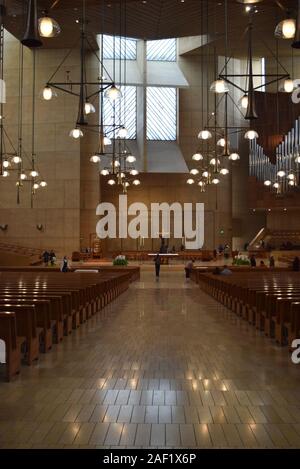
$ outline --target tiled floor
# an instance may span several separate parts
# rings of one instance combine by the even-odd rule
[[[46,355],[34,367],[23,367],[20,377],[12,383],[0,382],[0,447],[8,448],[195,447],[269,448],[300,447],[300,365],[292,365],[286,348],[281,349],[199,290],[198,286],[184,281],[182,272],[162,271],[161,281],[155,282],[152,271],[142,272],[141,282],[131,285],[131,289]]]

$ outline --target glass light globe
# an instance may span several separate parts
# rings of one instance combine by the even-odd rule
[[[31,172],[30,170],[30,176],[33,177],[37,177],[38,176],[38,172],[36,170],[32,170]]]
[[[109,175],[109,171],[106,169],[102,169],[100,172],[101,175],[105,176]]]
[[[271,186],[271,184],[272,184],[270,180],[265,180],[264,183],[265,186]]]
[[[103,139],[103,143],[105,146],[110,145],[112,144],[110,143],[112,143],[110,138],[106,136],[104,136]]]
[[[218,146],[225,147],[226,142],[225,138],[220,138],[217,142],[217,144]]]
[[[40,36],[48,38],[51,38],[57,36],[61,31],[60,27],[56,21],[52,18],[46,16],[41,18],[38,21],[39,32]]]
[[[300,155],[298,156],[296,156],[295,161],[296,163],[300,163]]]
[[[128,155],[126,158],[126,161],[129,163],[134,163],[136,161],[136,157],[132,155]]]
[[[198,139],[207,140],[213,137],[212,136],[212,135],[210,131],[206,130],[201,130],[203,131],[200,131],[198,135]]]
[[[198,184],[201,188],[202,187],[206,184],[202,181],[199,181]]]
[[[197,161],[203,160],[203,155],[199,153],[195,153],[192,157],[192,160]]]
[[[20,175],[20,179],[22,180],[26,180],[27,179],[27,175],[25,173],[21,173]]]
[[[125,182],[124,186],[127,187],[131,186],[130,185],[130,183],[129,182]]]
[[[220,170],[220,174],[225,175],[229,174],[229,170],[227,168],[223,168]]]
[[[290,39],[294,38],[296,31],[296,23],[295,19],[287,18],[289,19],[285,19],[278,24],[275,29],[275,37],[281,38],[282,39]]]
[[[133,185],[137,186],[141,184],[140,180],[136,179],[133,181]]]
[[[47,186],[47,182],[43,180],[40,182],[40,186],[42,187],[46,187]]]
[[[236,161],[240,159],[240,157],[238,153],[231,153],[228,158],[228,159],[232,161]]]
[[[125,139],[128,135],[128,132],[126,128],[125,127],[121,127],[123,128],[120,128],[118,132],[117,137],[121,139]]]
[[[188,182],[186,183],[190,185],[194,184],[194,180],[193,179],[189,179],[185,182]]]
[[[274,188],[278,189],[279,187],[279,183],[275,182],[273,185]]]
[[[242,109],[246,110],[248,107],[248,97],[249,96],[245,95],[241,97],[238,104],[239,104]]]
[[[118,160],[114,161],[114,162],[115,163],[111,162],[111,166],[115,166],[113,167],[116,168],[120,166],[120,162]]]
[[[199,174],[199,170],[197,169],[191,169],[190,172],[190,174],[195,175]]]
[[[94,155],[90,157],[90,162],[95,163],[99,163],[101,161],[101,157],[100,159],[99,155]]]
[[[212,83],[210,87],[210,91],[214,92],[218,94],[225,93],[227,93],[229,90],[227,83],[222,79],[218,79]]]
[[[212,179],[212,184],[216,185],[220,183],[220,180],[216,177]]]
[[[55,94],[51,87],[47,85],[47,86],[44,87],[42,94],[44,100],[49,101],[55,96]]]
[[[119,88],[118,88],[114,85],[111,86],[111,87],[107,89],[105,93],[105,97],[113,101],[114,101],[121,98],[122,96],[122,94]]]
[[[117,184],[116,183],[114,179],[110,179],[110,181],[109,179],[107,183],[112,186],[113,185]]]
[[[202,174],[203,177],[208,178],[209,176],[209,172],[208,171],[204,171]]]
[[[81,129],[75,128],[70,131],[69,136],[75,139],[82,138],[83,136],[83,131],[82,133]]]
[[[291,173],[287,175],[287,178],[290,180],[294,180],[295,179],[295,175],[292,173]]]
[[[220,164],[220,160],[215,158],[212,158],[210,161],[210,165],[213,165]]]
[[[295,186],[295,181],[293,180],[289,180],[288,183],[288,185],[293,186]]]
[[[284,86],[284,91],[288,93],[292,93],[294,89],[294,83],[292,79],[286,79],[284,82],[283,88]]]
[[[88,102],[86,102],[85,104],[84,111],[85,109],[85,114],[89,114],[97,112],[96,111],[96,110],[93,104],[92,104]]]
[[[6,169],[4,172],[3,170],[2,176],[4,177],[8,177],[9,175],[9,173]]]
[[[3,163],[3,168],[8,168],[10,166],[10,162],[8,160],[4,160]]]
[[[250,130],[246,132],[244,137],[247,139],[252,140],[256,138],[258,138],[258,134],[257,132],[253,130]]]
[[[280,170],[277,172],[277,176],[282,178],[283,177],[284,177],[286,173],[284,172],[286,171]]]
[[[123,172],[121,172],[120,175],[121,178],[125,178],[125,173]]]
[[[13,157],[12,160],[15,164],[17,164],[21,163],[22,159],[22,158],[16,155],[16,156]]]
[[[35,189],[35,190],[39,188],[40,187],[38,183],[34,183],[33,185],[33,189]]]
[[[134,169],[133,168],[130,172],[130,175],[135,176],[139,174],[138,170]]]

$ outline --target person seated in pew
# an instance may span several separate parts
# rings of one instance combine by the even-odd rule
[[[262,268],[267,268],[267,267],[264,261],[262,260],[261,259],[259,267]]]
[[[251,267],[256,267],[256,260],[254,255],[252,254],[250,258],[250,261]]]
[[[221,270],[221,275],[231,275],[232,273],[232,272],[228,267],[227,265],[224,265],[223,268],[222,272]]]
[[[216,267],[215,268],[212,272],[213,275],[220,275],[221,274],[221,270],[218,266]]]
[[[49,259],[49,252],[46,250],[45,250],[42,255],[43,260],[45,267],[48,267]]]
[[[274,268],[275,266],[275,261],[274,256],[271,256],[269,260],[269,266],[270,268]]]
[[[292,270],[295,271],[299,271],[300,269],[300,260],[298,256],[296,256],[293,261],[292,266]]]

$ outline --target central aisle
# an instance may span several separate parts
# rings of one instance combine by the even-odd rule
[[[68,338],[32,368],[25,368],[18,380],[10,384],[0,383],[0,447],[91,447],[269,447],[300,447],[300,368],[291,364],[287,349],[277,347],[204,293],[194,283],[185,281],[183,273],[162,270],[160,282],[155,281],[153,272],[142,272],[141,281],[132,285],[128,291]]]

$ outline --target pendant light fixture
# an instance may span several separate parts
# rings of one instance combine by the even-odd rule
[[[37,6],[37,0],[27,0],[27,20],[25,33],[23,39],[21,40],[22,44],[30,48],[42,47],[42,42],[40,38],[38,29]]]
[[[38,27],[40,36],[47,38],[51,38],[55,37],[59,35],[61,31],[61,29],[57,21],[52,18],[48,16],[48,12],[46,11],[44,12],[43,13],[43,17],[39,18],[38,23]]]

